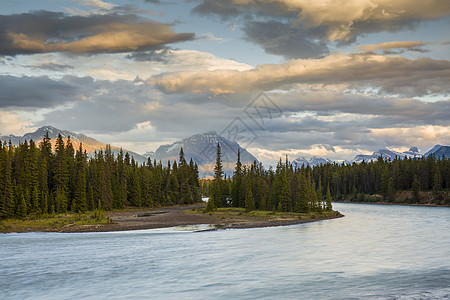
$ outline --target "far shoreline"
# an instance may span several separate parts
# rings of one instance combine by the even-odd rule
[[[366,204],[381,205],[400,206],[408,206],[427,207],[442,207],[449,208],[450,206],[450,205],[444,205],[428,204],[408,203],[402,203],[382,202],[363,202],[345,201],[334,201],[333,203],[355,204]]]

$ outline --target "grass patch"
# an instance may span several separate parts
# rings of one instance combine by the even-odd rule
[[[272,220],[276,219],[289,220],[300,220],[304,221],[317,220],[327,219],[337,217],[341,215],[338,211],[326,211],[320,212],[302,213],[284,212],[280,212],[257,210],[247,212],[244,208],[228,207],[226,208],[219,208],[213,211],[207,212],[202,208],[198,208],[184,211],[184,212],[194,214],[206,213],[212,216],[216,216],[220,218],[228,217],[243,218],[247,219],[264,220]]]
[[[30,216],[23,220],[17,219],[10,219],[0,220],[0,233],[17,232],[49,231],[55,231],[65,226],[88,225],[111,224],[112,220],[108,217],[104,217],[102,211],[95,211],[79,214],[73,214],[69,213],[65,214],[54,215]]]

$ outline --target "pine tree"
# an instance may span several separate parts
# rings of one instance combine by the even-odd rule
[[[8,218],[14,215],[15,204],[13,192],[12,169],[12,165],[10,153],[7,149],[6,142],[4,146],[0,152],[0,168],[1,172],[0,174],[1,178],[0,185],[0,218]]]
[[[297,197],[296,201],[295,212],[300,213],[309,213],[310,209],[310,207],[308,203],[308,190],[306,178],[304,172],[301,172],[299,180],[299,189],[297,193]]]
[[[290,199],[290,194],[288,188],[286,171],[284,169],[282,172],[282,177],[280,194],[278,198],[279,198],[279,210],[283,211],[284,212],[291,211],[290,204],[291,200]]]
[[[326,202],[326,211],[332,211],[332,200],[329,184],[327,185]]]
[[[242,191],[242,164],[240,160],[240,149],[238,149],[237,160],[237,161],[232,181],[232,193],[231,191],[232,206],[237,207],[242,207],[244,202],[242,198],[243,198]]]
[[[74,178],[74,204],[71,210],[77,212],[82,212],[86,211],[88,207],[87,203],[86,192],[86,158],[83,152],[82,146],[81,142],[79,148],[77,151],[75,157],[76,164]]]
[[[223,179],[223,167],[221,159],[221,150],[219,142],[217,145],[216,160],[216,162],[214,170],[214,178],[212,184],[213,185],[212,189],[212,196],[210,200],[214,201],[214,206],[217,207],[221,207],[224,205],[223,196],[224,192]]]
[[[320,213],[324,208],[323,203],[324,199],[323,198],[322,191],[321,178],[319,178],[319,185],[317,189],[316,196],[317,194],[317,209]]]
[[[18,205],[17,212],[17,216],[22,219],[24,219],[27,215],[27,205],[24,194],[22,193],[20,193],[20,199]]]
[[[387,188],[387,200],[390,202],[394,202],[395,198],[395,190],[394,179],[391,177],[390,176]]]
[[[420,201],[420,183],[419,179],[417,175],[415,175],[414,178],[414,180],[412,184],[413,198],[414,203],[419,203]]]
[[[251,211],[255,209],[255,200],[253,196],[252,189],[252,185],[250,180],[248,180],[246,190],[247,188],[247,192],[245,200],[245,208],[247,212]]]
[[[68,173],[69,171],[68,166],[68,162],[63,139],[60,133],[56,141],[54,163],[54,177],[53,177],[56,205],[56,210],[58,213],[67,211],[68,177]]]
[[[386,165],[383,172],[381,176],[380,189],[381,194],[386,200],[388,197],[388,187],[391,176],[388,169],[388,166]]]

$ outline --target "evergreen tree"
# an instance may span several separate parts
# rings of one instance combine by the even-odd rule
[[[319,185],[317,189],[316,196],[317,194],[317,209],[320,213],[324,208],[323,204],[324,200],[323,198],[322,191],[321,178],[319,178]]]
[[[82,145],[81,142],[79,148],[77,151],[75,157],[76,165],[74,177],[75,177],[74,182],[74,205],[73,203],[72,211],[78,212],[82,212],[86,211],[88,207],[86,193],[87,186],[86,185],[86,158],[83,152]]]
[[[308,203],[308,191],[306,178],[304,172],[301,172],[299,180],[299,189],[297,193],[297,199],[295,208],[295,212],[300,213],[307,213],[310,211],[310,207]]]
[[[241,207],[243,206],[243,202],[242,183],[242,164],[240,160],[240,149],[238,149],[237,160],[232,182],[232,193],[231,191],[232,206],[237,207]]]
[[[19,198],[20,199],[18,204],[17,215],[19,218],[23,219],[26,217],[27,213],[27,205],[24,194],[22,193],[20,193]]]
[[[394,179],[391,177],[390,176],[387,188],[387,200],[390,202],[394,202],[395,198],[395,190]]]
[[[332,209],[332,200],[329,184],[327,185],[326,202],[326,211],[331,211]]]
[[[417,175],[415,175],[414,178],[414,180],[412,184],[413,198],[414,203],[419,203],[420,199],[420,183],[419,179]]]
[[[245,200],[245,208],[247,212],[251,211],[255,209],[255,200],[253,196],[252,189],[251,181],[249,180],[248,179],[246,190],[247,188],[247,192]]]
[[[219,142],[217,145],[216,158],[216,162],[214,170],[214,178],[212,184],[212,193],[211,198],[210,200],[214,201],[214,205],[217,209],[217,207],[221,207],[225,204],[224,201],[224,196],[223,171],[223,167],[221,157],[221,150]]]
[[[53,178],[56,204],[56,212],[66,212],[67,208],[68,180],[68,174],[69,170],[68,167],[68,163],[65,146],[62,136],[59,133],[57,140],[56,139],[54,162],[54,174]]]
[[[291,211],[290,204],[291,202],[289,190],[288,191],[287,176],[285,170],[282,171],[282,175],[281,188],[279,198],[279,209],[283,212]]]

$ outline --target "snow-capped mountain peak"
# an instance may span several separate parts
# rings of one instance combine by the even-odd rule
[[[311,158],[300,157],[296,159],[292,162],[295,167],[309,166],[311,167],[316,166],[323,165],[327,163],[331,163],[332,161],[326,158],[319,157],[315,156],[309,157]]]
[[[165,162],[169,161],[178,160],[180,149],[183,147],[185,157],[188,161],[192,158],[199,166],[201,175],[209,175],[212,173],[216,157],[216,152],[217,144],[219,143],[221,150],[221,156],[225,172],[230,176],[237,160],[237,153],[239,148],[241,156],[241,160],[242,164],[251,163],[258,160],[255,157],[237,143],[219,135],[215,131],[210,131],[202,134],[196,134],[192,136],[175,142],[171,144],[161,145],[150,157],[159,161]]]

